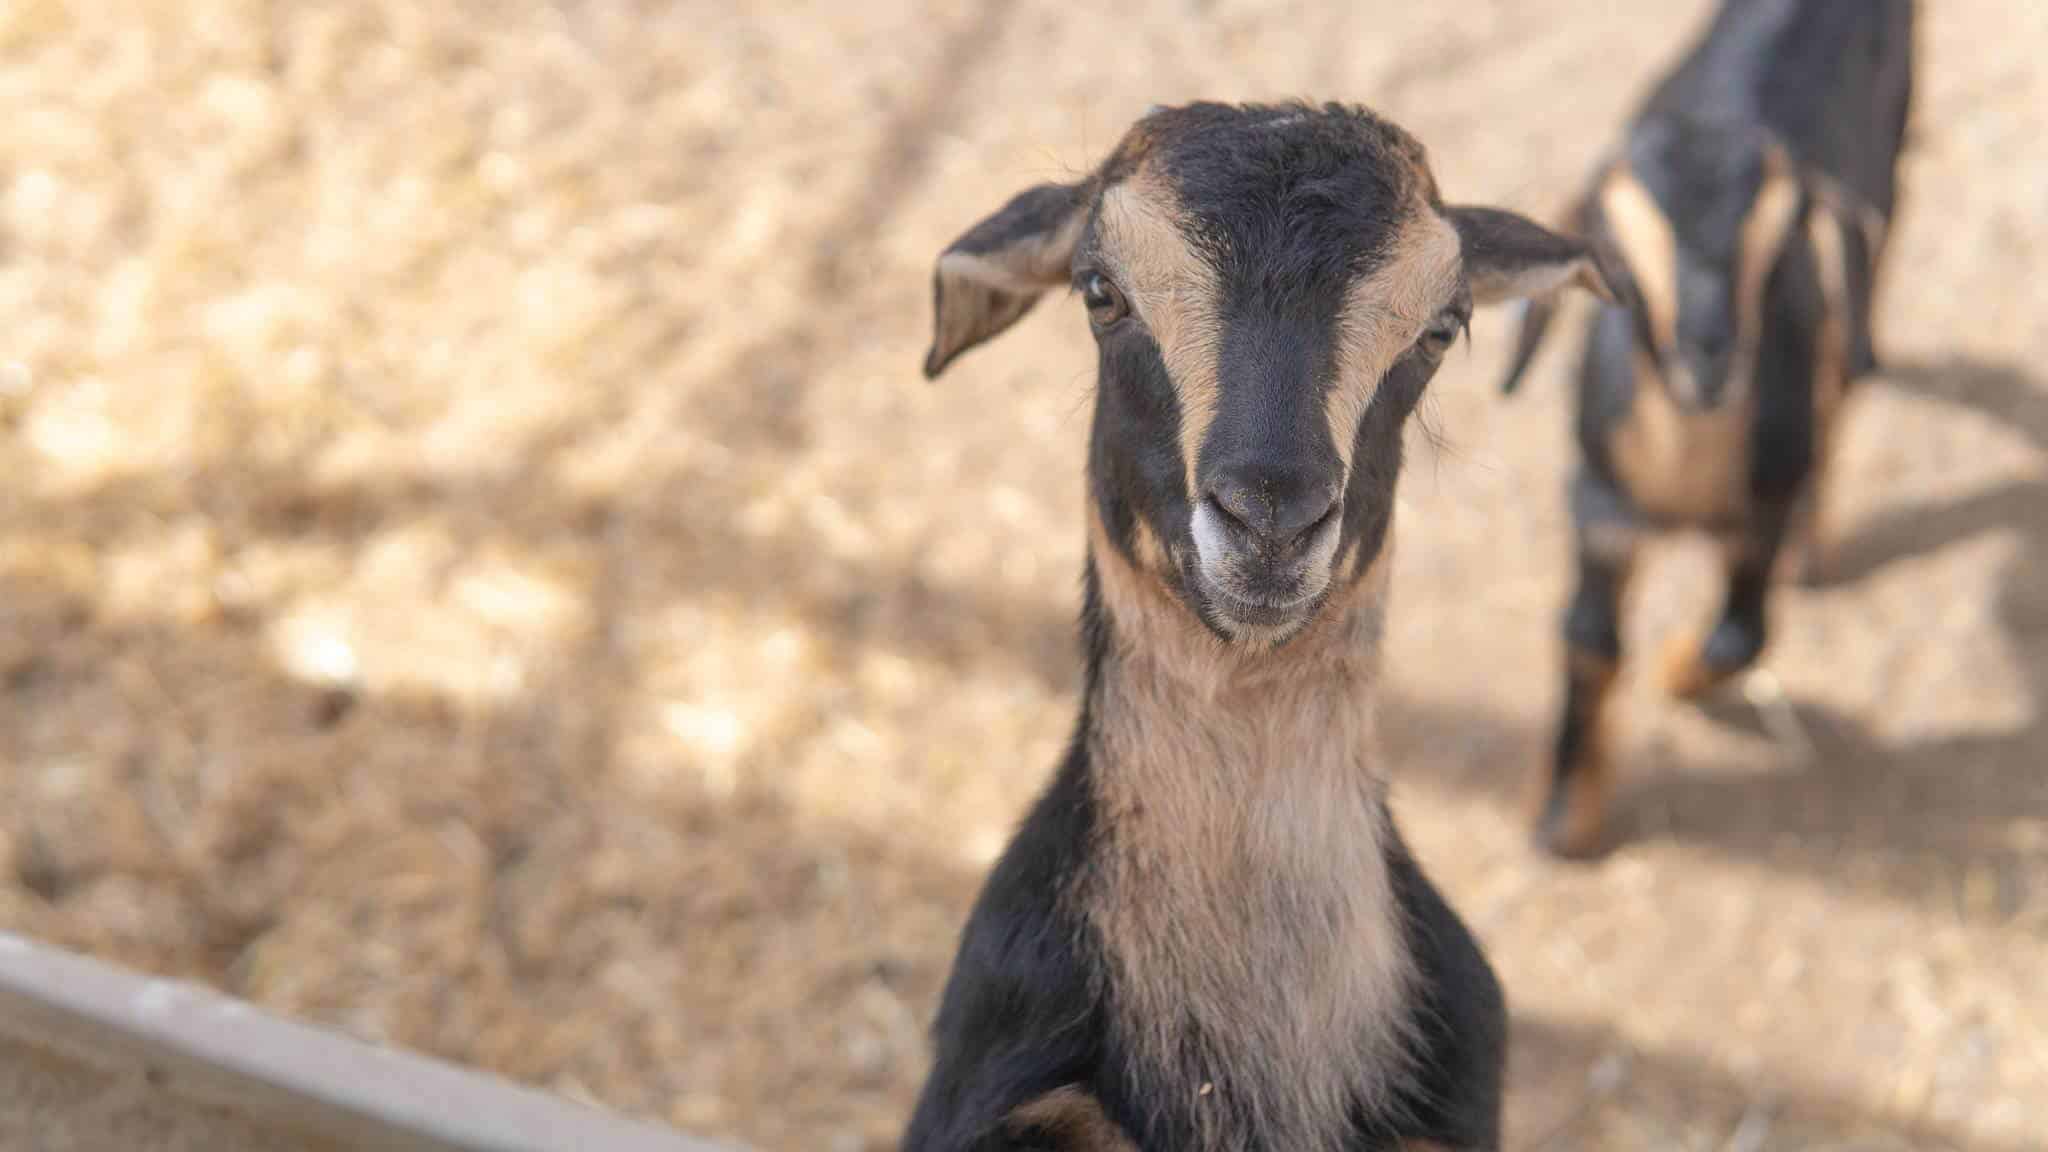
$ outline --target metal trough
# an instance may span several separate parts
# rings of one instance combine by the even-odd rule
[[[719,1152],[718,1148],[663,1128],[631,1121],[483,1074],[270,1015],[247,1003],[197,986],[140,976],[0,932],[0,1149],[123,1151],[129,1149],[393,1150],[397,1152]]]

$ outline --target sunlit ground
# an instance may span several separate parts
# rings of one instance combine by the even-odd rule
[[[1021,186],[1087,166],[1152,101],[1304,95],[1371,101],[1423,137],[1449,195],[1554,213],[1700,9],[1533,0],[1448,6],[1215,3],[773,4],[194,1],[136,6],[18,2],[0,10],[0,923],[147,970],[200,978],[266,1005],[766,1149],[889,1149],[923,1070],[925,1028],[977,879],[1062,746],[1074,701],[1080,473],[1092,364],[1077,307],[1058,299],[934,386],[919,380],[935,251]],[[1926,6],[1922,99],[1881,335],[1895,371],[1873,387],[1846,444],[1844,580],[1782,599],[1768,675],[1702,715],[1631,685],[1621,851],[1591,868],[1545,866],[1524,847],[1518,791],[1547,739],[1566,579],[1564,354],[1508,404],[1491,395],[1506,325],[1488,316],[1436,384],[1405,488],[1386,714],[1400,817],[1426,864],[1485,938],[1517,1010],[1510,1141],[1515,1148],[1946,1148],[2017,1152],[2048,1119],[2048,401],[2043,186],[2048,8],[1952,0]],[[1644,589],[1629,640],[1639,652],[1712,606],[1702,553],[1682,548]]]

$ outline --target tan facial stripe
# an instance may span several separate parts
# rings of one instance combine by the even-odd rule
[[[1821,171],[1810,168],[1805,174],[1819,201],[1836,216],[1844,220],[1853,220],[1869,251],[1873,253],[1872,264],[1876,263],[1875,253],[1882,247],[1887,229],[1887,220],[1883,213],[1848,190],[1841,183]]]
[[[1756,360],[1760,351],[1766,287],[1796,220],[1800,197],[1799,187],[1783,157],[1773,152],[1770,170],[1743,222],[1739,239],[1737,275],[1736,363],[1730,366],[1730,390],[1746,388],[1754,375]]]
[[[1397,237],[1387,259],[1376,271],[1350,286],[1339,322],[1337,378],[1326,399],[1325,412],[1335,449],[1346,470],[1350,465],[1356,429],[1382,377],[1456,292],[1460,243],[1456,229],[1446,220],[1417,199],[1414,212]]]
[[[1743,221],[1739,238],[1738,267],[1742,290],[1737,300],[1748,320],[1761,315],[1763,290],[1787,239],[1796,216],[1800,197],[1799,187],[1783,160],[1774,156],[1771,169]]]
[[[1672,349],[1676,343],[1677,306],[1676,301],[1677,245],[1674,230],[1646,188],[1627,170],[1617,170],[1602,186],[1598,197],[1609,234],[1613,237],[1633,277],[1648,315],[1652,335],[1660,349]]]
[[[1129,179],[1104,193],[1098,220],[1099,244],[1135,312],[1156,341],[1176,390],[1180,408],[1182,458],[1190,497],[1194,492],[1194,462],[1217,408],[1220,343],[1220,289],[1214,269],[1190,243],[1181,226],[1181,209],[1177,193],[1155,172],[1143,167]]]

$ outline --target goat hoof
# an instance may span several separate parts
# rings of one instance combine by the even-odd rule
[[[1534,829],[1534,839],[1538,848],[1552,857],[1569,860],[1589,860],[1602,855],[1605,847],[1605,787],[1590,779],[1560,784],[1550,791],[1539,812]]]
[[[1596,819],[1586,820],[1564,817],[1543,819],[1535,830],[1535,843],[1544,853],[1557,859],[1579,861],[1593,860],[1604,854],[1605,842],[1603,822]]]

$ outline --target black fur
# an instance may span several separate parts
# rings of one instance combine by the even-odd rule
[[[1417,969],[1427,975],[1413,1009],[1420,1056],[1408,1085],[1399,1120],[1385,1132],[1394,1140],[1426,1140],[1446,1149],[1494,1149],[1500,1146],[1507,1012],[1503,992],[1476,939],[1421,870],[1396,832],[1390,850],[1394,890],[1409,929],[1409,942]]]
[[[1108,1083],[1105,1043],[1105,958],[1082,914],[1064,901],[1072,861],[1085,858],[1096,814],[1088,792],[1086,754],[1077,738],[1053,780],[990,875],[965,928],[937,1017],[935,1061],[902,1145],[904,1152],[989,1152],[1032,1147],[1007,1129],[1006,1118],[1019,1107],[1057,1088],[1072,1084],[1093,1085],[1112,1118],[1119,1109],[1100,1089]]]
[[[1724,0],[1710,25],[1678,67],[1656,87],[1634,120],[1639,125],[1687,119],[1761,125],[1776,134],[1803,162],[1826,173],[1889,218],[1896,202],[1896,160],[1904,146],[1912,84],[1913,0]]]
[[[1219,407],[1196,464],[1197,483],[1235,464],[1283,459],[1341,481],[1345,495],[1341,549],[1356,576],[1381,550],[1391,518],[1404,424],[1436,368],[1436,358],[1413,348],[1388,370],[1355,431],[1351,471],[1344,475],[1323,414],[1323,395],[1333,382],[1337,319],[1346,286],[1384,259],[1402,195],[1415,190],[1436,206],[1419,146],[1397,128],[1356,108],[1194,106],[1150,114],[1088,187],[1095,192],[1125,176],[1140,151],[1161,163],[1224,290]],[[1092,557],[1085,578],[1081,631],[1087,674],[1076,731],[1058,771],[995,867],[968,921],[935,1025],[935,1060],[902,1145],[905,1152],[1000,1152],[1056,1146],[1045,1129],[1010,1123],[1016,1109],[1060,1087],[1077,1086],[1144,1152],[1183,1152],[1196,1130],[1195,1099],[1184,1086],[1147,1083],[1112,1026],[1106,947],[1072,893],[1090,868],[1106,817],[1095,801],[1090,739],[1113,644]],[[1372,1109],[1359,1102],[1349,1146],[1387,1152],[1412,1139],[1477,1150],[1498,1147],[1506,1023],[1502,992],[1476,941],[1418,868],[1397,836],[1389,835],[1386,860],[1415,975],[1408,1033],[1414,1040],[1395,1100]],[[1192,499],[1179,449],[1180,407],[1159,347],[1138,324],[1098,326],[1099,375],[1088,460],[1089,496],[1122,563],[1135,563],[1134,544],[1141,523],[1175,555],[1193,556],[1187,529]],[[1189,572],[1157,572],[1198,615],[1208,618]],[[1082,283],[1096,266],[1092,220],[1074,256],[1075,280]]]
[[[1724,210],[1740,197],[1742,174],[1713,172],[1711,167],[1749,164],[1764,134],[1782,142],[1803,166],[1825,175],[1856,201],[1889,222],[1897,205],[1897,159],[1903,151],[1912,91],[1913,0],[1726,0],[1690,54],[1652,93],[1635,118],[1628,151],[1664,154],[1669,167],[1645,154],[1644,176],[1680,175],[1669,201],[1659,194],[1670,218],[1710,248],[1730,241]],[[1873,270],[1852,267],[1851,286],[1856,299],[1853,332],[1858,373],[1874,370],[1877,358],[1870,334],[1868,293]],[[1720,206],[1690,203],[1705,189],[1724,190]],[[1863,264],[1871,254],[1861,253],[1851,263]]]
[[[1055,777],[994,869],[969,918],[935,1025],[934,1065],[903,1142],[903,1152],[1019,1152],[1044,1146],[1004,1123],[1010,1112],[1056,1088],[1073,1085],[1088,1091],[1143,1152],[1166,1152],[1187,1147],[1195,1125],[1191,1098],[1136,1081],[1107,1024],[1107,960],[1090,924],[1065,899],[1075,862],[1086,860],[1098,815],[1088,792],[1085,712],[1078,733]],[[1417,977],[1409,1027],[1416,1039],[1400,1098],[1385,1112],[1358,1112],[1353,1147],[1361,1152],[1391,1152],[1407,1141],[1430,1141],[1450,1150],[1499,1148],[1507,1017],[1502,990],[1478,943],[1417,865],[1397,835],[1391,835],[1387,858]],[[1084,630],[1094,668],[1106,641],[1090,578]],[[1250,1147],[1243,1152],[1289,1152]]]
[[[1572,656],[1540,832],[1550,847],[1573,851],[1557,839],[1568,790],[1601,771],[1594,745],[1604,674],[1592,670],[1621,659],[1618,619],[1629,541],[1641,530],[1696,529],[1714,533],[1730,546],[1725,603],[1699,654],[1707,681],[1729,676],[1755,662],[1767,642],[1765,611],[1771,570],[1801,500],[1809,498],[1816,467],[1816,356],[1827,304],[1806,223],[1823,207],[1834,212],[1846,265],[1850,376],[1865,374],[1877,366],[1870,316],[1878,259],[1865,228],[1868,219],[1891,222],[1911,91],[1914,16],[1912,0],[1726,0],[1692,49],[1646,99],[1628,128],[1620,160],[1654,198],[1678,241],[1676,348],[1658,349],[1636,288],[1620,268],[1625,305],[1602,309],[1589,323],[1577,382],[1576,431],[1581,462],[1571,488],[1581,575],[1563,629]],[[1714,520],[1649,506],[1617,466],[1615,439],[1629,423],[1645,390],[1663,386],[1637,374],[1641,356],[1689,367],[1705,404],[1720,403],[1735,350],[1738,249],[1742,224],[1765,181],[1768,150],[1789,154],[1802,188],[1797,217],[1764,287],[1763,322],[1753,383],[1755,406],[1742,439],[1745,514]],[[1533,312],[1504,387],[1511,389],[1531,360],[1549,316]],[[1619,261],[1595,195],[1589,193],[1580,218],[1608,260]]]
[[[1226,314],[1254,304],[1280,313],[1308,310],[1327,314],[1349,280],[1378,266],[1416,178],[1421,148],[1400,128],[1360,108],[1289,105],[1247,109],[1228,105],[1198,104],[1157,114],[1146,122],[1185,207],[1198,222],[1206,245],[1223,278]]]
[[[1378,552],[1400,457],[1400,431],[1436,364],[1414,355],[1397,366],[1361,424],[1352,474],[1344,477],[1322,416],[1325,395],[1336,379],[1336,325],[1347,285],[1379,266],[1417,179],[1427,203],[1441,203],[1428,180],[1422,147],[1397,126],[1362,109],[1343,106],[1195,104],[1151,113],[1138,130],[1174,187],[1222,288],[1223,338],[1219,406],[1195,464],[1196,484],[1207,492],[1249,461],[1288,459],[1293,475],[1258,479],[1306,490],[1342,484],[1347,497],[1339,553],[1367,561]],[[1145,332],[1129,325],[1100,334],[1099,384],[1090,455],[1091,493],[1114,542],[1126,549],[1139,519],[1190,566],[1196,553],[1188,534],[1189,509],[1205,492],[1188,492],[1178,448],[1179,404],[1157,347]],[[1214,621],[1191,572],[1182,571],[1175,590],[1212,628]],[[1082,275],[1093,266],[1092,226],[1075,261]],[[1105,184],[1121,177],[1132,164],[1122,152],[1106,168]]]

